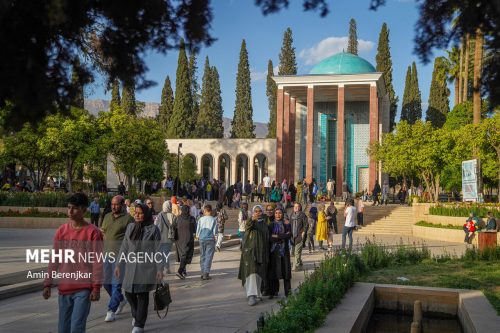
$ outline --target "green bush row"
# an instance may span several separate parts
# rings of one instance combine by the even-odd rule
[[[342,252],[323,260],[320,264],[311,274],[307,275],[305,280],[300,286],[297,293],[280,302],[281,307],[278,312],[267,315],[263,327],[258,329],[257,332],[274,333],[312,332],[322,325],[327,315],[340,301],[345,293],[361,275],[368,271],[393,265],[416,264],[430,257],[430,252],[425,245],[419,246],[415,245],[411,246],[400,245],[395,248],[387,248],[373,242],[368,242],[362,249],[360,254],[349,254]]]
[[[39,211],[38,209],[34,208],[30,208],[25,211],[21,212],[17,210],[14,210],[16,211],[10,209],[7,211],[0,212],[0,217],[29,217],[52,218],[67,218],[68,216],[66,212],[53,212]],[[87,218],[90,218],[90,213],[87,211],[84,216]]]
[[[439,206],[429,207],[429,214],[434,215],[448,216],[459,217],[468,217],[471,212],[475,214],[476,216],[481,217],[486,217],[488,211],[491,211],[496,218],[500,218],[500,210],[496,207],[489,207],[477,205],[473,205],[469,207],[468,206],[454,207],[445,206],[437,205]]]
[[[449,224],[447,225],[430,223],[425,221],[420,221],[415,224],[415,225],[419,226],[428,227],[438,228],[447,229],[462,230],[463,228],[464,227]]]

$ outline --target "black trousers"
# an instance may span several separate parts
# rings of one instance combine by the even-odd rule
[[[133,293],[125,292],[125,295],[131,307],[131,311],[132,315],[135,320],[134,326],[137,327],[144,328],[146,321],[148,312],[149,298],[149,292]]]
[[[99,220],[100,214],[97,213],[97,214],[92,213],[91,216],[91,223],[95,225],[97,227],[99,227]]]
[[[281,280],[275,279],[270,279],[269,282],[269,295],[275,296],[276,295],[279,293],[279,281]],[[284,288],[285,296],[287,296],[290,294],[291,286],[291,280],[289,279],[284,279]]]
[[[363,212],[358,212],[357,215],[357,219],[358,225],[363,226]]]

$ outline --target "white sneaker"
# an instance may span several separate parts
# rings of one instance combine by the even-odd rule
[[[115,312],[111,311],[107,311],[107,314],[105,318],[105,322],[111,322],[115,321]]]
[[[117,315],[122,313],[123,311],[124,306],[128,303],[127,299],[125,297],[120,303],[115,313]]]
[[[136,326],[135,325],[135,318],[133,318],[132,321],[132,327]]]
[[[143,328],[135,327],[134,327],[132,331],[132,333],[143,333],[144,331],[144,329]]]

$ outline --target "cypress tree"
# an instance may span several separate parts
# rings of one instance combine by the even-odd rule
[[[400,119],[401,120],[409,121],[409,115],[411,111],[411,97],[410,93],[411,87],[411,68],[409,65],[407,71],[406,75],[404,92],[403,97],[402,107]]]
[[[200,104],[199,99],[199,86],[197,80],[197,67],[196,56],[194,52],[191,52],[189,59],[189,78],[191,85],[192,107],[192,120],[193,120],[192,124],[193,126],[192,130],[194,135],[195,130],[194,126],[196,125],[196,121],[198,116]]]
[[[173,93],[171,86],[171,82],[169,76],[167,76],[164,83],[161,96],[161,102],[159,108],[159,122],[161,127],[163,131],[167,131],[169,121],[172,117],[173,111],[174,98]]]
[[[119,80],[115,79],[112,84],[111,99],[110,107],[110,111],[113,112],[118,109],[121,105],[120,89],[120,85]]]
[[[357,31],[356,22],[352,17],[349,23],[349,35],[348,42],[347,53],[350,53],[356,55],[358,54],[358,48]]]
[[[376,70],[383,73],[385,84],[386,90],[389,94],[390,108],[390,131],[392,131],[395,125],[395,120],[397,109],[398,98],[395,94],[392,82],[392,61],[390,52],[389,39],[389,31],[386,23],[383,23],[379,37],[377,49],[376,62]]]
[[[167,133],[167,138],[187,138],[191,136],[193,126],[192,109],[191,81],[190,80],[188,62],[185,50],[184,40],[181,39],[180,44],[177,69],[176,74],[176,85],[174,103],[172,117],[168,124]]]
[[[124,83],[123,86],[121,105],[124,112],[131,115],[136,116],[137,110],[136,105],[135,92],[135,88],[133,83]]]
[[[450,92],[447,86],[447,77],[449,67],[449,63],[445,57],[437,57],[435,60],[430,89],[428,108],[426,114],[426,121],[430,121],[434,127],[442,127],[446,120],[446,117],[449,111],[449,96]]]
[[[197,137],[202,138],[223,138],[224,130],[222,122],[223,111],[222,108],[222,102],[219,78],[219,74],[215,66],[210,66],[208,57],[206,57],[204,68],[204,72],[202,80],[202,84],[200,106],[200,111],[198,115],[196,130]]]
[[[278,71],[278,75],[297,75],[297,66],[295,52],[295,48],[293,47],[293,43],[292,30],[288,27],[284,34],[283,39],[283,43],[281,49],[280,55],[279,56],[280,62]]]
[[[276,138],[277,113],[277,87],[275,82],[271,78],[274,74],[274,72],[272,60],[269,59],[268,64],[268,68],[266,86],[266,94],[268,99],[269,111],[269,116],[268,131],[267,138]]]
[[[250,69],[248,59],[248,54],[244,38],[241,45],[236,84],[236,98],[234,114],[232,122],[231,137],[234,138],[255,138],[254,129],[255,127],[252,120],[253,112],[251,94],[251,88]]]
[[[411,80],[411,88],[410,92],[411,96],[411,110],[408,121],[410,124],[414,124],[417,120],[422,118],[421,95],[418,82],[418,75],[415,61],[412,63]]]

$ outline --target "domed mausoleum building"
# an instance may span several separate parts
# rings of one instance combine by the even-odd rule
[[[340,196],[343,182],[347,183],[349,189],[352,193],[372,189],[376,179],[382,180],[381,169],[374,160],[370,158],[367,152],[370,142],[381,140],[381,134],[389,130],[389,102],[382,74],[363,58],[347,53],[339,53],[322,60],[306,75],[273,76],[277,86],[277,139],[271,139],[168,139],[167,144],[171,153],[177,152],[192,159],[197,168],[197,173],[209,180],[217,179],[229,184],[252,182],[258,185],[266,174],[280,183],[283,178],[296,182],[305,178],[310,182],[313,178],[325,184],[328,179],[334,179],[336,183],[336,195]],[[117,187],[118,179],[110,163],[108,163],[108,187]]]
[[[380,141],[382,133],[389,131],[389,102],[382,73],[376,71],[370,63],[361,57],[348,53],[339,53],[325,59],[313,67],[309,75],[273,76],[278,87],[277,106],[276,178],[299,179],[305,178],[309,181],[313,178],[324,183],[331,178],[336,181],[336,192],[339,197],[342,190],[340,185],[345,181],[351,192],[373,189],[376,179],[381,179],[382,175],[376,162],[368,156],[367,149],[371,141]]]

